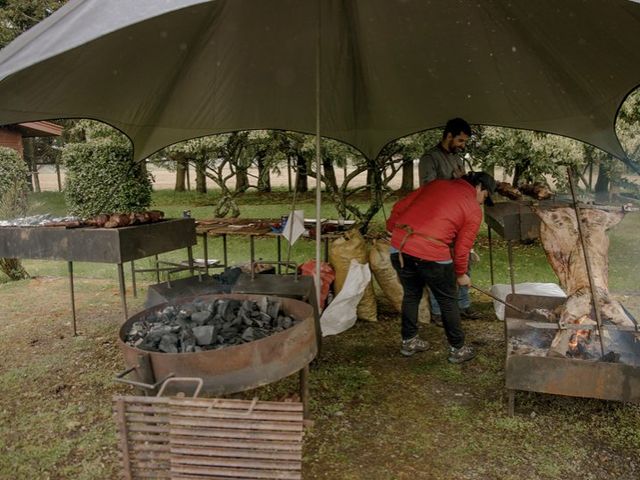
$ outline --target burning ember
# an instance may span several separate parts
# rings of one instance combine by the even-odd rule
[[[582,358],[589,355],[588,350],[590,339],[591,330],[577,330],[570,338],[568,344],[567,357],[574,358]]]
[[[281,302],[278,298],[262,297],[259,301],[227,299],[217,299],[211,303],[197,299],[190,303],[168,306],[162,310],[147,315],[144,319],[133,323],[124,340],[129,345],[143,350],[168,353],[186,353],[217,349],[249,342],[263,338],[291,327],[295,324],[295,320],[281,311]]]

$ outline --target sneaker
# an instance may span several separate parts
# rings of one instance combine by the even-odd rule
[[[428,350],[431,347],[427,341],[420,339],[417,335],[410,339],[402,341],[401,354],[405,356],[411,356],[416,353]]]
[[[449,362],[457,364],[473,359],[476,355],[476,351],[473,347],[466,345],[459,348],[450,347],[449,357],[448,358]]]
[[[435,324],[438,327],[443,328],[443,323],[441,315],[433,314],[432,312],[431,317],[431,323]]]
[[[461,318],[468,320],[477,320],[481,318],[482,314],[479,312],[472,310],[469,306],[468,308],[462,309],[460,311]]]

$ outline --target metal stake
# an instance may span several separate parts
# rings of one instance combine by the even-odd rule
[[[73,336],[77,336],[76,314],[75,305],[74,285],[73,270],[73,262],[69,261],[68,264],[68,268],[70,284],[70,293],[72,313],[73,327]]]
[[[581,223],[581,218],[580,209],[577,203],[574,187],[572,173],[572,169],[569,165],[567,168],[569,183],[577,224],[579,237],[582,245],[589,283],[596,319],[598,329],[598,333],[602,356],[604,356],[604,346],[602,334],[602,326],[599,308],[592,274],[590,261],[584,236]]]

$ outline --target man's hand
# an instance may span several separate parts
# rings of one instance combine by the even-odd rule
[[[470,277],[466,274],[464,274],[462,275],[457,277],[457,284],[460,286],[469,286],[471,283]]]

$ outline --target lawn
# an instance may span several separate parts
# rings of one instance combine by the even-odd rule
[[[310,380],[312,426],[306,431],[304,447],[304,479],[558,479],[565,478],[637,480],[640,476],[640,405],[519,392],[516,396],[516,416],[508,417],[505,404],[503,324],[495,319],[490,300],[474,293],[474,302],[483,314],[482,320],[464,323],[469,339],[481,352],[476,360],[457,367],[447,363],[443,331],[431,325],[422,327],[422,334],[434,345],[429,352],[406,359],[399,355],[399,318],[379,294],[379,322],[360,322],[344,334],[324,339],[322,353],[312,366]],[[113,393],[133,393],[112,380],[124,364],[117,346],[117,330],[122,317],[114,266],[77,263],[75,270],[79,337],[71,335],[65,262],[28,261],[24,263],[34,279],[0,284],[0,399],[0,479],[118,479],[120,470],[110,403]],[[636,316],[640,316],[640,284],[638,235],[640,214],[631,214],[611,233],[610,286]],[[515,281],[556,281],[539,244],[515,246]],[[202,198],[190,193],[155,192],[153,205],[173,217],[188,209],[197,218],[212,217],[212,197]],[[249,195],[241,207],[243,217],[278,217],[288,209],[289,195],[282,193],[271,196]],[[277,401],[297,393],[296,376],[243,395]],[[482,258],[473,273],[474,282],[483,288],[490,288],[486,231],[482,231],[476,247]],[[33,198],[34,212],[65,213],[60,194],[46,193]],[[496,282],[509,283],[505,244],[494,237]],[[231,263],[248,261],[248,243],[237,239],[229,243]],[[303,241],[293,246],[292,257],[299,261],[314,257],[314,242]],[[273,257],[274,240],[259,241],[258,256]],[[312,195],[298,199],[308,218],[316,215]],[[129,295],[131,314],[142,309],[144,294],[135,299]],[[323,216],[334,216],[332,205],[323,206]],[[151,276],[138,279],[143,288],[154,280]],[[184,252],[174,252],[166,258],[184,258]],[[215,255],[215,244],[210,241],[211,256]]]

